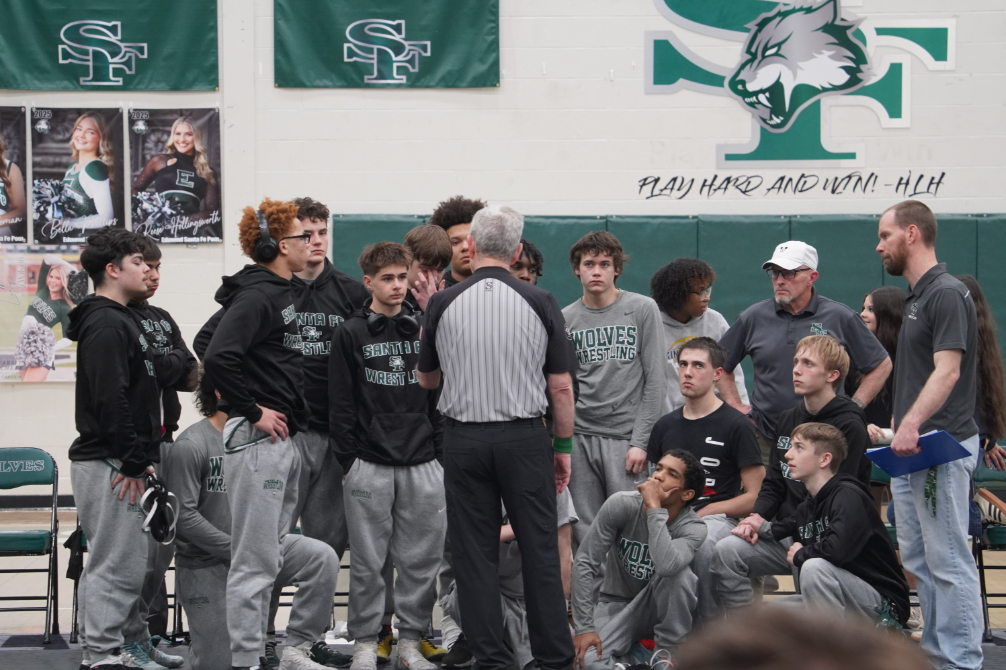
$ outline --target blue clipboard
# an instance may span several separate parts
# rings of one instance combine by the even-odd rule
[[[970,456],[968,450],[946,432],[941,430],[928,433],[919,437],[919,444],[921,451],[916,455],[908,457],[898,457],[889,446],[868,450],[866,456],[891,477],[901,476],[941,465]]]

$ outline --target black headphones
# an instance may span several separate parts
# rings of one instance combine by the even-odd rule
[[[368,299],[363,306],[363,313],[367,320],[367,328],[371,335],[377,335],[384,330],[389,320],[394,323],[397,331],[402,337],[413,337],[419,333],[420,325],[415,317],[413,307],[404,301],[401,305],[402,311],[393,318],[373,311],[370,307],[373,299]]]
[[[260,238],[256,243],[254,251],[257,260],[263,263],[270,263],[276,259],[279,254],[279,249],[277,241],[271,235],[268,228],[268,223],[262,210],[256,210],[260,234]]]

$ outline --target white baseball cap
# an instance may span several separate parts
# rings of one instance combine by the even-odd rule
[[[805,265],[813,270],[817,270],[818,260],[818,255],[815,248],[801,241],[787,241],[777,246],[771,259],[762,264],[763,269],[768,269],[771,264],[786,270],[795,270]]]

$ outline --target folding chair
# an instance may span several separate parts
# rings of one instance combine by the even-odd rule
[[[986,585],[985,570],[1006,570],[1006,566],[985,566],[984,561],[984,550],[996,541],[986,541],[986,535],[991,535],[990,531],[1002,527],[988,522],[982,514],[981,519],[981,528],[972,528],[972,550],[979,574],[984,627],[984,642],[992,641],[989,613],[989,608],[1006,608],[1006,604],[989,604],[989,598],[1005,598],[1006,593],[988,593]],[[1002,493],[1006,490],[1006,471],[1000,471],[988,467],[982,462],[976,471],[974,480],[978,495],[1002,514],[1006,516],[1006,504],[992,490]]]
[[[53,458],[45,451],[33,448],[0,448],[0,489],[8,490],[31,485],[52,485],[52,494],[49,529],[28,530],[0,530],[0,557],[49,556],[48,568],[0,569],[0,573],[47,573],[47,590],[46,595],[0,596],[0,601],[45,601],[45,607],[0,607],[0,612],[35,611],[45,611],[46,619],[42,642],[50,644],[50,634],[59,634],[57,610],[58,585],[56,544],[58,528],[57,510],[58,492],[58,470]]]

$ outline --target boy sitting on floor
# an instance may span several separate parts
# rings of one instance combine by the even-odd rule
[[[690,631],[697,602],[697,579],[689,567],[696,551],[708,535],[706,525],[691,508],[691,503],[703,489],[705,474],[702,466],[691,452],[676,450],[664,455],[657,464],[653,475],[637,487],[639,492],[616,492],[603,504],[578,551],[573,570],[572,598],[576,653],[579,667],[594,670],[609,670],[626,655],[637,640],[653,638],[658,648],[672,654]],[[607,554],[607,563],[598,603],[593,598],[594,578]]]
[[[800,593],[773,601],[774,606],[812,606],[831,610],[841,614],[852,613],[889,625],[905,625],[909,612],[909,591],[887,531],[878,513],[870,490],[850,474],[837,474],[847,452],[846,439],[836,427],[821,423],[806,423],[794,428],[786,455],[790,476],[805,485],[809,495],[797,508],[794,515],[772,523],[755,514],[742,521],[732,532],[754,544],[761,537],[779,540],[793,538],[786,560],[799,571]]]

